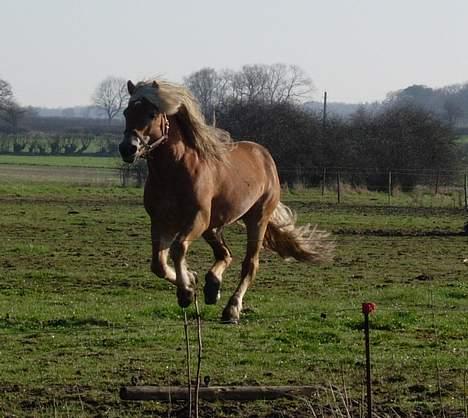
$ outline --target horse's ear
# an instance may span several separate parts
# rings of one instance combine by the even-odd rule
[[[160,88],[159,87],[159,85],[156,80],[153,80],[152,87],[156,89]]]
[[[128,80],[127,83],[127,88],[130,95],[134,95],[133,94],[135,90],[135,86],[131,80]]]

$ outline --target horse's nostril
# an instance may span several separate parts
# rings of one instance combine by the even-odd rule
[[[134,145],[128,142],[123,142],[119,144],[119,151],[123,159],[124,158],[132,156],[137,152],[137,147]]]

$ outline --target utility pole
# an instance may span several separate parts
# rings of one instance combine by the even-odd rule
[[[323,128],[324,130],[326,126],[327,114],[327,93],[325,90],[324,94],[323,105]]]

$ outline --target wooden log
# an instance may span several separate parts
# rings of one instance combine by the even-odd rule
[[[261,400],[270,400],[282,398],[292,398],[300,396],[309,396],[313,394],[315,388],[311,386],[211,386],[209,387],[200,387],[199,398],[207,401],[226,400],[238,401]],[[123,386],[120,391],[120,396],[122,400],[141,401],[170,401],[187,400],[189,393],[187,387],[183,387],[177,386],[173,387],[163,386]]]

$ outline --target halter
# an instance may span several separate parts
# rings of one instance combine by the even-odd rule
[[[162,135],[157,139],[150,143],[151,138],[148,136],[142,137],[138,132],[134,131],[135,136],[137,137],[141,144],[141,150],[138,155],[139,158],[149,158],[149,154],[155,149],[166,141],[169,137],[169,121],[167,117],[166,113],[162,113],[161,129]]]

